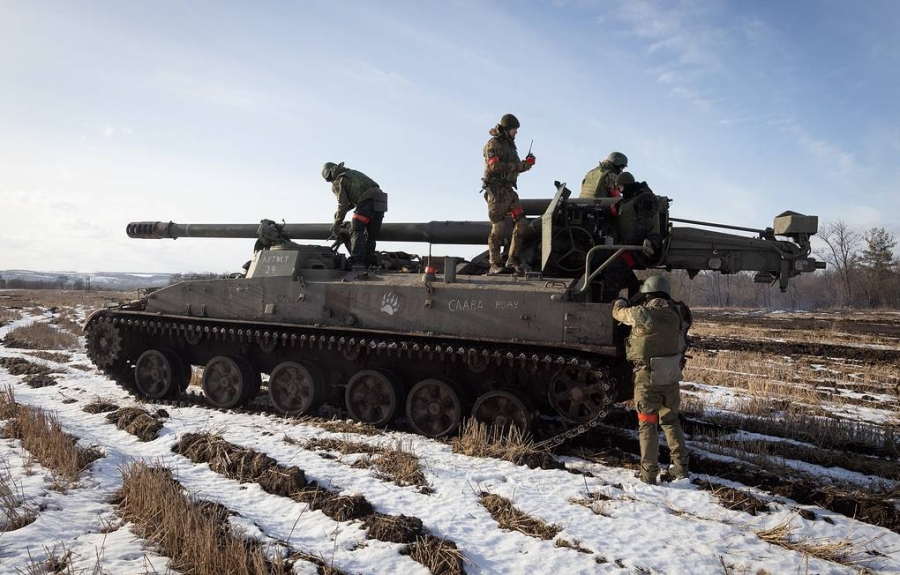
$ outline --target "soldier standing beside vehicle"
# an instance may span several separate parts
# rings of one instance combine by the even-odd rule
[[[351,237],[349,262],[355,266],[373,266],[378,263],[375,255],[376,243],[387,207],[387,194],[381,190],[376,182],[361,172],[347,168],[341,163],[326,162],[321,173],[324,179],[332,184],[332,190],[338,200],[338,208],[334,216],[334,223],[332,227],[332,236],[336,237],[340,235],[345,215],[351,208],[355,208],[351,221],[350,232]]]
[[[580,198],[596,198],[615,197],[619,194],[615,193],[617,175],[621,174],[625,167],[627,167],[628,160],[625,155],[619,152],[611,152],[605,160],[602,160],[598,166],[588,172],[583,180]]]
[[[663,276],[651,276],[645,280],[640,289],[641,300],[633,304],[621,297],[614,302],[612,313],[614,319],[632,327],[631,333],[626,343],[626,358],[634,364],[634,399],[638,417],[641,458],[640,480],[651,485],[656,484],[658,472],[659,426],[664,430],[671,456],[670,479],[688,478],[688,452],[683,431],[679,420],[680,392],[679,385],[685,360],[686,337],[692,321],[690,309],[684,304],[671,299],[671,283]]]
[[[491,224],[491,230],[487,240],[490,258],[490,269],[488,273],[492,275],[514,271],[519,274],[523,271],[518,256],[518,251],[526,229],[527,221],[516,190],[518,174],[529,170],[535,163],[536,159],[534,155],[529,153],[523,161],[519,159],[514,141],[520,124],[517,118],[511,114],[504,114],[497,125],[489,131],[491,138],[484,147],[483,152],[485,163],[483,182],[484,197],[488,205],[488,214]],[[508,213],[515,224],[505,265],[501,258],[501,248],[503,237],[503,220]]]

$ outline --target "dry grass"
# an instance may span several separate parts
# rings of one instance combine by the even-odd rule
[[[425,534],[423,524],[420,518],[404,515],[394,516],[376,512],[365,518],[364,523],[368,537],[384,541],[398,543],[413,543]]]
[[[479,422],[473,418],[469,418],[463,424],[462,431],[460,435],[452,440],[452,447],[455,452],[475,457],[488,457],[506,460],[518,465],[525,465],[532,468],[556,468],[561,466],[552,457],[548,449],[538,443],[527,433],[514,426],[504,430]]]
[[[708,481],[700,480],[697,484],[702,488],[711,492],[716,498],[722,506],[729,510],[739,510],[755,516],[761,513],[768,513],[770,509],[768,503],[754,496],[746,491],[712,483]]]
[[[115,411],[119,409],[118,405],[109,401],[98,398],[93,401],[85,405],[82,409],[88,413],[103,413]]]
[[[22,575],[77,575],[71,564],[72,552],[65,547],[65,545],[59,545],[61,546],[50,548],[43,546],[45,557],[40,560],[32,558],[30,550],[28,553],[30,561],[26,571]],[[99,559],[94,571],[96,573],[104,573],[99,564]],[[80,575],[81,571],[77,572]]]
[[[7,467],[0,469],[0,532],[13,531],[31,523],[37,518],[38,509],[26,502],[26,498],[20,486],[16,485]]]
[[[50,369],[44,366],[32,363],[23,358],[13,357],[2,357],[0,360],[0,366],[4,367],[13,375],[43,375],[51,373]]]
[[[42,322],[34,322],[27,325],[18,327],[8,332],[3,342],[6,347],[29,349],[62,349],[71,350],[77,348],[78,338],[73,334]]]
[[[427,535],[418,539],[407,547],[405,551],[410,557],[430,570],[433,575],[465,575],[464,563],[465,558],[453,542],[437,537]]]
[[[845,565],[853,565],[864,561],[868,556],[865,548],[871,541],[862,542],[854,541],[848,537],[838,540],[822,538],[798,538],[793,535],[797,527],[791,524],[792,517],[788,517],[772,528],[756,531],[757,536],[768,543],[805,554],[817,558]]]
[[[123,471],[123,485],[116,498],[120,513],[127,520],[133,522],[135,532],[171,559],[171,566],[179,571],[196,575],[243,574],[277,575],[290,572],[292,567],[279,558],[273,561],[267,558],[266,550],[256,541],[245,539],[232,532],[227,520],[228,512],[225,508],[208,502],[196,501],[187,495],[166,469],[151,467],[141,461],[126,467]]]
[[[119,409],[114,412],[107,415],[107,419],[112,422],[119,428],[137,437],[140,441],[147,442],[155,440],[159,430],[164,426],[160,417],[152,414],[143,409],[135,407],[127,407]],[[87,410],[88,405],[83,409]]]
[[[28,352],[27,355],[58,363],[67,363],[72,358],[69,354],[57,352],[39,351],[35,351],[33,352]]]
[[[350,420],[328,419],[306,416],[304,416],[296,420],[296,424],[309,424],[326,430],[333,433],[350,433],[369,436],[380,435],[384,432],[372,426]]]
[[[36,290],[25,289],[21,290],[12,290],[4,292],[7,307],[24,308],[36,308],[36,313],[43,313],[43,309],[50,309],[55,308],[59,309],[81,307],[88,311],[100,308],[106,305],[135,299],[135,292],[97,291],[65,290]]]
[[[22,318],[21,314],[18,310],[8,309],[0,309],[0,327],[6,324],[17,320]]]
[[[413,451],[411,440],[405,450],[402,441],[398,439],[392,447],[385,447],[375,461],[376,475],[390,480],[400,486],[413,485],[423,487],[428,486],[420,461]]]
[[[68,332],[76,336],[83,336],[84,334],[81,324],[76,321],[74,314],[68,311],[64,312],[58,316],[51,319],[49,323],[58,327],[63,330]]]
[[[6,436],[21,440],[23,446],[33,458],[51,471],[58,482],[58,487],[64,490],[76,481],[81,472],[97,459],[103,456],[102,452],[95,447],[83,448],[78,446],[75,439],[65,433],[54,415],[46,413],[42,410],[15,404],[12,388],[8,387],[0,396],[0,414],[11,414],[3,431]]]
[[[225,476],[243,483],[258,483],[266,492],[287,497],[297,497],[298,492],[308,485],[304,472],[295,466],[288,468],[281,466],[273,459],[261,453],[229,443],[216,434],[189,434],[182,436],[173,451],[187,457],[195,463],[208,463],[212,470]]]
[[[569,548],[582,553],[589,554],[595,553],[591,550],[582,546],[580,540],[574,539],[571,541],[561,538],[559,538],[554,541],[554,546],[560,548]]]
[[[345,455],[360,453],[364,455],[357,459],[353,465],[362,468],[374,468],[376,477],[391,481],[401,487],[412,485],[428,489],[428,483],[421,466],[419,459],[412,450],[412,441],[405,449],[402,440],[398,440],[391,446],[375,445],[332,438],[316,438],[300,442],[286,436],[285,441],[291,444],[300,445],[306,449],[336,452]]]
[[[529,536],[546,540],[553,539],[562,529],[559,525],[546,523],[519,510],[513,506],[510,500],[496,494],[482,493],[480,497],[480,502],[489,512],[501,529],[517,531]]]

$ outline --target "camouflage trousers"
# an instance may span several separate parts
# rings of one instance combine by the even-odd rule
[[[518,253],[527,225],[527,220],[520,204],[517,192],[512,188],[494,186],[486,189],[484,196],[488,206],[488,216],[491,223],[491,230],[488,237],[488,247],[491,265],[503,265],[501,250],[506,234],[504,219],[508,214],[514,222],[514,227],[508,251],[507,265],[519,265]]]
[[[369,266],[377,264],[377,259],[375,254],[377,238],[381,228],[384,216],[384,211],[375,211],[373,199],[367,199],[358,204],[351,219],[351,227],[350,264],[355,265],[364,265]]]
[[[688,469],[688,452],[684,435],[679,418],[680,398],[679,382],[665,385],[650,385],[650,370],[639,366],[635,370],[635,384],[634,399],[639,421],[639,438],[641,453],[641,479],[646,482],[655,483],[659,470],[658,458],[659,454],[659,427],[663,429],[670,452],[674,474],[685,474]]]

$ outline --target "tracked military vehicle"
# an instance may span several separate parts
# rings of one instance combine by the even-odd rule
[[[256,252],[245,277],[185,281],[151,292],[140,299],[93,313],[86,322],[88,354],[96,365],[150,399],[178,396],[187,386],[193,366],[203,366],[202,387],[207,402],[222,409],[240,406],[260,395],[263,373],[271,407],[289,415],[314,413],[324,403],[344,408],[357,421],[381,426],[404,416],[414,431],[436,438],[453,432],[464,417],[473,416],[492,425],[529,428],[537,415],[563,422],[570,437],[595,424],[614,400],[630,397],[630,369],[624,358],[625,327],[615,325],[610,315],[612,293],[604,289],[604,270],[619,257],[640,247],[618,244],[617,224],[609,209],[616,199],[573,200],[564,184],[558,184],[553,199],[522,201],[527,214],[535,215],[520,257],[531,271],[522,276],[487,276],[486,253],[467,262],[450,257],[438,262],[403,253],[384,253],[379,270],[352,269],[337,245],[296,244],[295,239],[326,240],[331,232],[330,224],[209,225],[135,221],[126,227],[132,238],[257,238]],[[720,227],[755,232],[756,238],[680,225],[693,222],[669,217],[669,200],[660,197],[658,215],[661,233],[660,247],[640,268],[721,272],[756,271],[755,281],[779,284],[784,291],[790,278],[825,266],[810,256],[810,237],[817,232],[817,217],[786,212],[775,218],[773,229]],[[379,240],[446,244],[485,244],[489,222],[445,222],[384,224]]]

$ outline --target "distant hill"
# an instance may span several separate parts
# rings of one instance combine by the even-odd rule
[[[159,273],[155,274],[147,273],[111,272],[81,273],[66,271],[41,272],[25,270],[0,270],[0,286],[11,287],[32,287],[32,284],[58,284],[60,288],[75,289],[84,289],[89,284],[92,289],[105,289],[125,291],[149,287],[157,287],[167,285],[173,274],[169,273]],[[15,285],[23,282],[30,285]]]

